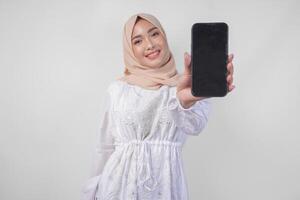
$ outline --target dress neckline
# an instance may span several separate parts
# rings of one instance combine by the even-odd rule
[[[120,83],[128,86],[129,87],[140,90],[151,92],[156,92],[160,91],[165,88],[167,87],[171,88],[173,86],[165,85],[161,86],[160,88],[156,90],[146,89],[141,87],[137,85],[130,84],[125,81],[119,80],[115,80]]]

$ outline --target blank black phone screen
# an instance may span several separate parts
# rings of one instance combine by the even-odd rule
[[[211,97],[222,97],[226,95],[228,91],[227,83],[226,79],[227,71],[228,47],[228,25],[223,22],[216,22],[212,23],[197,23],[193,24],[191,32],[191,56],[192,78],[192,93],[194,96]]]

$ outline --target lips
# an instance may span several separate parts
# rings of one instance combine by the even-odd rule
[[[157,51],[150,52],[150,53],[146,55],[146,57],[151,59],[152,57],[152,59],[157,57],[159,55],[160,51],[161,50],[155,50]]]

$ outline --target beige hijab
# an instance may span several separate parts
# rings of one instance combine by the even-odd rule
[[[133,29],[135,24],[138,17],[140,17],[148,21],[158,28],[167,42],[167,38],[164,30],[157,18],[152,15],[144,13],[139,13],[130,17],[124,26],[123,37],[123,53],[125,65],[124,76],[117,79],[125,81],[130,84],[135,85],[141,86],[142,88],[154,90],[159,89],[163,85],[176,86],[179,80],[179,75],[176,69],[175,61],[171,52],[169,57],[164,60],[163,65],[157,68],[152,68],[143,65],[139,63],[135,56],[132,48],[131,39]]]

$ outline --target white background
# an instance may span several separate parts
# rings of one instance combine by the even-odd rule
[[[151,13],[159,19],[166,32],[179,72],[183,73],[183,55],[185,51],[190,52],[190,29],[193,23],[223,21],[229,25],[229,53],[234,53],[234,83],[237,87],[224,98],[213,98],[213,110],[206,128],[198,137],[191,136],[185,145],[183,153],[191,200],[300,200],[300,130],[299,125],[300,75],[300,2],[295,0],[243,1],[189,1],[139,1],[90,1],[78,0],[26,1],[0,0],[0,115],[1,119],[0,136],[0,200],[64,200],[79,199],[80,186],[86,179],[89,173],[94,145],[103,110],[103,94],[108,84],[123,72],[122,29],[125,22],[131,15],[140,12]]]

